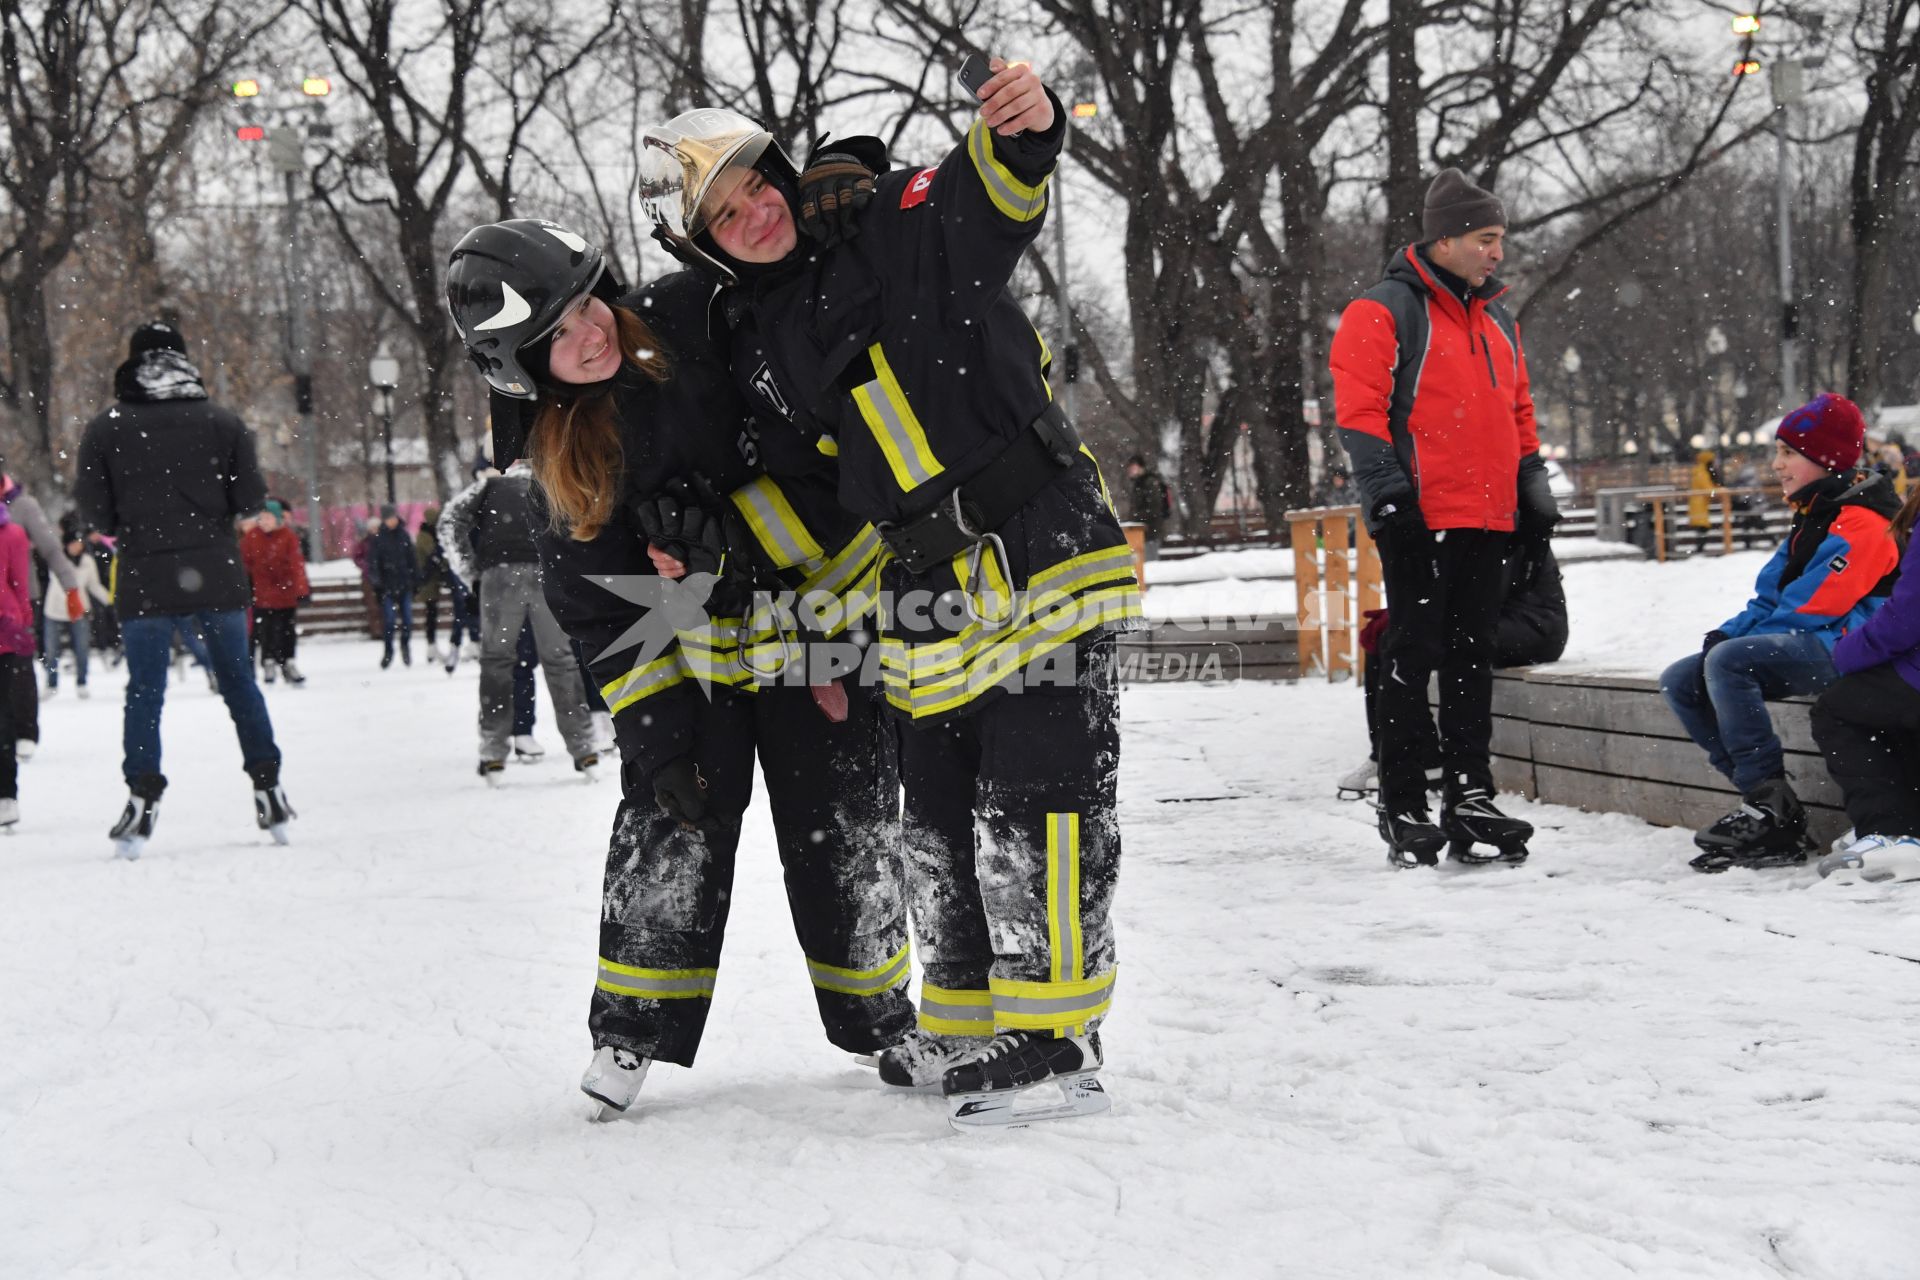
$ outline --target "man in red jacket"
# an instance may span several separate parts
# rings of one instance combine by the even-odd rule
[[[1429,185],[1423,211],[1424,240],[1395,257],[1380,284],[1346,307],[1329,354],[1337,420],[1370,529],[1380,549],[1391,618],[1380,657],[1385,664],[1379,697],[1380,829],[1395,866],[1433,865],[1445,843],[1463,860],[1524,859],[1531,826],[1500,814],[1492,803],[1490,654],[1510,536],[1545,538],[1559,517],[1545,479],[1520,336],[1492,273],[1502,261],[1506,214],[1498,198],[1449,168]],[[1439,731],[1444,774],[1441,822],[1431,822],[1420,753],[1430,673],[1440,671]],[[1495,846],[1498,854],[1480,854],[1468,847],[1475,841]]]

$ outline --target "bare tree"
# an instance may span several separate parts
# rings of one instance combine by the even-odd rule
[[[1864,404],[1880,400],[1889,259],[1895,227],[1894,214],[1908,194],[1916,161],[1915,140],[1920,128],[1920,5],[1914,0],[1861,0],[1854,24],[1854,48],[1866,70],[1866,104],[1854,141],[1849,191],[1849,225],[1853,236],[1852,296],[1848,312],[1847,387],[1849,396]]]

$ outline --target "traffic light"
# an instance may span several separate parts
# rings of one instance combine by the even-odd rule
[[[232,94],[235,98],[245,99],[259,97],[261,90],[260,83],[255,79],[241,79],[233,83]]]
[[[1731,25],[1734,34],[1747,37],[1757,35],[1761,29],[1761,21],[1758,15],[1753,13],[1742,13],[1734,16]]]
[[[1072,108],[1072,114],[1075,118],[1082,119],[1095,118],[1098,114],[1098,105],[1094,102],[1076,102]]]
[[[330,81],[323,77],[306,77],[303,81],[302,90],[305,95],[311,97],[324,97],[329,95],[331,90]]]
[[[259,142],[267,140],[267,131],[264,126],[250,124],[237,127],[235,134],[237,140],[244,142]]]
[[[1746,58],[1735,62],[1732,73],[1736,77],[1758,75],[1762,70],[1762,63],[1757,59]]]

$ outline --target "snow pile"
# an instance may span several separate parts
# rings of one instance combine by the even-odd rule
[[[655,1069],[635,1123],[594,1126],[578,1093],[612,785],[583,786],[556,755],[487,790],[475,776],[473,668],[379,670],[370,644],[305,645],[306,688],[269,690],[298,821],[288,850],[256,832],[225,709],[195,676],[176,684],[166,715],[168,793],[145,859],[114,863],[105,833],[118,808],[118,674],[98,673],[94,700],[47,703],[41,754],[23,770],[23,826],[0,846],[9,918],[0,946],[0,1276],[287,1277],[973,1276],[1681,1277],[1910,1280],[1920,1248],[1920,886],[1835,890],[1804,870],[1695,876],[1686,833],[1542,806],[1513,806],[1543,827],[1528,867],[1396,874],[1385,865],[1366,808],[1332,800],[1332,781],[1366,749],[1353,686],[1138,687],[1125,693],[1120,985],[1107,1036],[1112,1113],[988,1138],[951,1134],[938,1098],[890,1092],[820,1036],[763,812],[749,818],[715,1007],[698,1070]],[[1646,595],[1617,592],[1606,619],[1637,626]]]

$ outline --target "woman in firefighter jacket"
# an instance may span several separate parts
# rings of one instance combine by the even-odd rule
[[[1119,723],[1111,635],[1140,616],[1129,552],[1095,463],[1051,399],[1046,345],[1006,288],[1017,259],[1040,231],[1065,125],[1059,104],[1027,67],[1000,68],[982,90],[983,108],[962,142],[936,167],[874,176],[885,156],[842,142],[810,161],[804,181],[769,135],[730,111],[695,110],[644,133],[652,164],[642,181],[663,244],[723,280],[733,375],[769,435],[790,431],[838,463],[840,500],[886,539],[879,673],[899,719],[910,893],[924,977],[919,1025],[954,1062],[942,1082],[949,1093],[1001,1087],[1099,1068],[1097,1025],[1112,1001],[1115,954],[1109,914],[1120,859],[1115,803]],[[795,219],[820,220],[819,197],[839,175],[832,222],[865,205],[833,246],[803,243]],[[1001,1032],[979,1053],[966,1039]]]
[[[830,470],[776,484],[757,469],[751,427],[705,332],[710,284],[687,272],[621,298],[596,247],[555,223],[519,219],[474,229],[454,248],[448,274],[449,304],[468,349],[493,388],[495,457],[531,459],[545,593],[563,627],[582,644],[614,718],[625,790],[609,846],[591,1027],[596,1053],[581,1087],[616,1112],[632,1103],[651,1060],[692,1065],[714,990],[739,833],[758,750],[794,921],[829,1040],[864,1055],[897,1043],[912,1027],[905,914],[897,834],[897,770],[878,694],[824,679],[810,686],[800,629],[739,591],[742,565],[762,575],[747,586],[801,588],[848,602],[812,639],[830,641],[870,608],[879,548],[876,533],[834,503]],[[694,570],[678,584],[657,575],[649,546]]]

